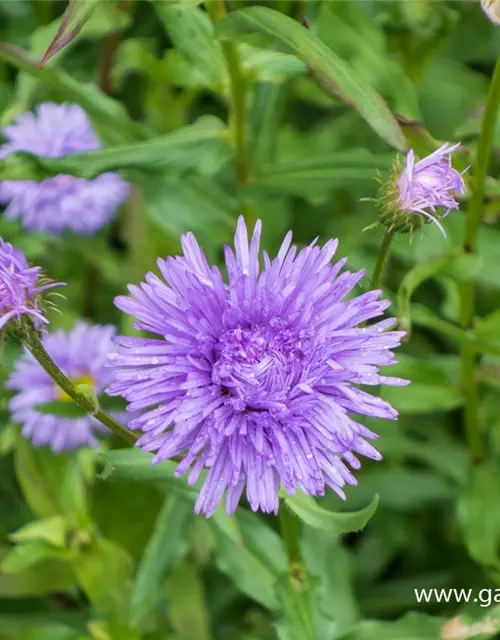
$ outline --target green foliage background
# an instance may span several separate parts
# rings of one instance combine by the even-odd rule
[[[462,255],[465,207],[446,218],[447,240],[432,225],[395,241],[385,285],[396,314],[412,332],[390,374],[411,378],[411,386],[382,391],[401,413],[397,424],[366,420],[378,432],[382,463],[365,463],[345,505],[332,494],[315,503],[298,496],[287,503],[301,520],[301,549],[306,572],[290,570],[276,519],[253,514],[243,505],[231,520],[218,512],[209,522],[192,514],[194,490],[173,477],[173,464],[150,468],[144,456],[110,437],[99,450],[56,456],[45,450],[34,450],[9,421],[7,391],[0,389],[0,638],[24,640],[406,640],[492,638],[500,632],[500,603],[417,603],[414,588],[500,589],[500,246],[499,203],[500,128],[496,129],[477,257]],[[55,280],[68,282],[60,314],[51,314],[51,328],[70,328],[78,317],[117,324],[123,334],[132,330],[112,305],[113,297],[155,265],[155,257],[178,253],[180,233],[195,231],[212,262],[221,262],[221,244],[231,241],[237,214],[264,221],[264,247],[273,254],[290,227],[298,244],[336,236],[351,268],[372,270],[384,229],[362,230],[375,223],[376,172],[384,179],[398,152],[410,145],[422,156],[447,140],[465,143],[455,162],[460,169],[472,163],[491,71],[500,50],[500,28],[489,23],[477,2],[295,1],[226,1],[229,17],[220,18],[221,4],[182,0],[77,2],[76,25],[88,18],[80,32],[40,70],[38,64],[56,32],[67,3],[48,0],[2,0],[0,10],[0,124],[46,100],[77,102],[86,109],[103,143],[104,150],[52,160],[22,154],[0,162],[0,178],[44,178],[63,172],[88,178],[115,169],[134,184],[133,196],[110,227],[91,238],[26,233],[17,224],[0,219],[1,235],[21,248]],[[479,353],[480,427],[486,443],[486,460],[471,460],[464,438],[459,348],[467,343]],[[477,323],[466,332],[457,325],[459,283],[471,278],[477,286]],[[4,381],[20,351],[16,345],[2,346],[1,377]]]

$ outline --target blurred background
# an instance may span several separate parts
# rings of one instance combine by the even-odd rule
[[[412,332],[390,373],[413,380],[410,386],[382,391],[401,414],[398,423],[366,419],[365,424],[380,434],[381,463],[365,462],[345,504],[332,493],[321,500],[324,509],[356,511],[380,495],[379,509],[363,531],[345,536],[303,524],[301,540],[310,583],[307,601],[314,624],[304,624],[303,602],[282,586],[287,562],[276,521],[240,507],[234,526],[223,519],[195,517],[170,483],[124,476],[102,480],[99,452],[124,446],[112,437],[104,438],[99,449],[58,455],[25,441],[8,413],[9,391],[0,388],[0,555],[9,560],[0,565],[0,638],[26,640],[388,640],[500,638],[500,319],[499,130],[497,127],[479,243],[479,259],[452,262],[439,270],[428,267],[437,256],[461,254],[465,206],[445,219],[446,239],[432,224],[395,240],[384,287],[397,316],[404,304],[412,319]],[[70,329],[78,318],[116,325],[121,333],[132,333],[129,321],[111,304],[114,296],[155,268],[156,257],[179,253],[179,234],[194,231],[212,263],[221,263],[223,243],[231,242],[239,212],[250,222],[263,219],[263,246],[272,256],[290,228],[298,245],[337,236],[350,268],[372,270],[383,232],[373,199],[398,154],[351,106],[323,86],[309,65],[281,40],[237,35],[233,41],[244,85],[243,140],[235,143],[235,109],[224,41],[217,40],[214,25],[222,16],[220,3],[158,0],[77,1],[68,39],[41,71],[38,64],[54,38],[68,3],[54,0],[1,0],[0,5],[0,121],[2,128],[45,101],[81,104],[105,149],[121,148],[116,155],[94,157],[69,171],[84,178],[115,169],[133,186],[129,198],[109,224],[91,236],[34,232],[0,216],[0,234],[55,280],[69,283],[58,305],[62,313],[50,313],[51,329]],[[299,22],[331,49],[363,83],[379,92],[397,119],[409,145],[422,157],[445,141],[464,143],[455,163],[462,170],[472,162],[489,82],[500,47],[500,28],[489,21],[478,2],[412,1],[226,0],[228,14],[259,4]],[[462,337],[457,327],[459,281],[472,275],[477,288],[477,313],[484,350],[478,370],[481,426],[488,438],[488,462],[473,470],[463,435],[459,348]],[[491,589],[491,601],[461,602],[416,601],[415,588]],[[7,379],[21,348],[4,343],[0,358],[2,383]]]

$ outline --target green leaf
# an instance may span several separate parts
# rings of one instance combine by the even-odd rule
[[[436,640],[438,637],[443,639],[447,637],[443,633],[445,626],[447,622],[445,618],[432,617],[417,613],[411,612],[400,620],[393,622],[372,621],[366,620],[360,623],[353,631],[339,637],[338,640],[382,640],[424,640]],[[460,638],[464,637],[473,637],[471,636],[460,636]],[[450,640],[454,636],[450,635]],[[449,628],[452,629],[451,623]]]
[[[118,483],[104,482],[98,480],[92,485],[91,502],[93,523],[104,536],[123,547],[135,558],[139,560],[142,556],[152,532],[165,497],[165,491],[155,485],[136,482],[122,482]],[[129,611],[127,619],[131,616]]]
[[[359,608],[354,591],[352,566],[349,554],[342,546],[340,536],[318,529],[310,527],[305,527],[302,533],[302,554],[307,571],[315,585],[318,613],[318,625],[321,625],[320,638],[333,638],[351,628],[360,616]]]
[[[175,568],[166,585],[166,593],[168,605],[168,616],[173,629],[178,636],[184,640],[210,640],[211,636],[210,629],[211,624],[207,607],[207,599],[203,580],[199,569],[193,561],[186,559]]]
[[[176,48],[196,71],[198,76],[202,79],[204,84],[218,91],[222,91],[227,81],[227,74],[225,60],[220,46],[215,37],[213,24],[207,14],[197,7],[189,6],[182,7],[178,4],[173,4],[168,2],[154,1],[153,6]]]
[[[358,531],[364,528],[375,512],[377,508],[379,499],[377,494],[374,496],[369,505],[359,511],[353,512],[332,512],[320,506],[313,497],[306,494],[301,491],[292,496],[287,494],[284,496],[285,504],[304,522],[309,526],[327,531],[331,533],[346,533]]]
[[[178,464],[171,460],[167,460],[157,465],[151,465],[153,455],[137,448],[130,449],[120,449],[102,452],[98,457],[98,462],[100,461],[105,465],[99,478],[115,482],[119,481],[152,482],[156,483],[169,480],[175,477],[175,469]]]
[[[99,125],[99,130],[103,135],[104,140],[117,144],[146,138],[146,134],[143,128],[132,121],[121,104],[105,95],[95,85],[85,85],[59,69],[48,67],[43,69],[39,68],[38,60],[19,47],[5,43],[0,45],[0,60],[28,73],[59,92],[64,99],[78,103]]]
[[[144,176],[140,181],[146,198],[147,212],[152,222],[169,235],[175,236],[191,231],[198,234],[203,238],[203,234],[208,234],[212,241],[219,238],[223,240],[234,227],[236,204],[234,196],[223,189],[212,179],[200,176],[186,176],[181,178]]]
[[[196,7],[202,3],[202,0],[149,0],[157,9],[157,11],[161,14],[162,7],[177,7],[180,9],[188,9],[192,7]]]
[[[130,624],[134,627],[138,627],[157,604],[161,597],[163,584],[167,573],[171,568],[178,556],[185,534],[186,526],[192,514],[192,505],[184,498],[173,495],[169,495],[166,499],[163,507],[159,514],[151,537],[146,547],[137,571],[132,595],[130,615]]]
[[[500,500],[500,485],[498,469],[485,466],[474,466],[471,472],[469,483],[461,495],[459,501],[459,516],[466,546],[470,554],[475,561],[495,571],[496,577],[500,576],[500,514],[498,507]]]
[[[358,75],[322,41],[308,30],[284,14],[265,7],[251,7],[247,9],[235,11],[220,21],[217,27],[217,33],[220,39],[247,40],[256,34],[262,34],[280,42],[286,46],[310,68],[318,83],[330,93],[339,94],[346,102],[354,107],[371,127],[386,141],[399,150],[404,150],[407,146],[402,132],[395,118],[378,93]]]
[[[448,266],[455,257],[451,255],[442,255],[420,264],[418,264],[407,272],[401,282],[398,292],[398,306],[400,325],[401,329],[410,332],[411,330],[411,318],[410,307],[411,297],[416,288],[426,280],[440,273]]]
[[[66,546],[66,538],[68,531],[68,522],[61,516],[53,516],[53,517],[41,519],[27,524],[17,531],[9,535],[10,539],[17,543],[23,543],[33,541],[42,541],[57,547],[62,547]]]
[[[274,83],[279,84],[288,78],[306,73],[306,65],[295,56],[275,51],[265,50],[260,49],[241,43],[239,49],[242,66],[246,71],[248,75],[258,83]]]
[[[463,405],[463,398],[458,383],[450,379],[437,363],[405,355],[398,355],[398,363],[390,366],[390,375],[410,380],[412,384],[402,387],[384,387],[381,391],[382,398],[391,403],[399,412],[417,414],[451,410]],[[457,373],[459,364],[455,359],[454,367]],[[426,402],[421,402],[424,397]]]
[[[448,434],[437,428],[426,430],[425,439],[421,437],[416,438],[400,429],[393,429],[391,424],[388,429],[384,429],[379,433],[380,437],[377,445],[384,458],[396,459],[400,460],[411,459],[423,464],[452,481],[459,486],[464,484],[470,471],[470,461],[467,449],[464,444],[457,441]]]
[[[42,414],[47,414],[61,417],[77,419],[86,417],[89,414],[71,399],[66,400],[58,400],[36,405],[33,407],[36,411]]]
[[[252,166],[256,172],[261,170],[264,163],[274,163],[278,138],[275,134],[281,122],[286,102],[286,88],[283,84],[263,82],[254,85],[248,110],[248,128],[249,132],[247,146]]]
[[[118,413],[126,411],[126,401],[124,398],[116,396],[109,396],[104,393],[98,397],[99,405],[106,411],[112,413]]]
[[[3,559],[0,566],[0,570],[7,574],[17,574],[33,567],[43,561],[62,558],[67,554],[62,550],[58,549],[52,545],[39,540],[37,540],[16,545]]]
[[[33,449],[29,442],[19,435],[17,441],[14,456],[16,474],[24,495],[33,513],[43,518],[59,515],[65,516],[71,527],[86,527],[89,523],[89,517],[86,499],[85,479],[83,470],[84,454],[54,454],[49,448],[41,448]]]
[[[54,55],[75,38],[83,27],[100,0],[69,0],[68,4],[62,17],[59,27],[55,36],[42,58],[40,65],[42,67]]]
[[[55,624],[49,624],[42,627],[30,629],[17,638],[17,640],[87,640],[87,638],[82,636],[80,631],[66,626]]]
[[[390,469],[377,467],[368,469],[363,472],[363,481],[356,487],[346,489],[348,501],[354,508],[366,503],[375,490],[380,496],[380,500],[383,508],[399,512],[417,512],[427,507],[443,506],[455,499],[457,492],[456,484],[444,479],[440,473],[401,466],[396,466]]]
[[[109,451],[101,453],[98,459],[104,465],[100,476],[101,480],[116,482],[148,482],[160,485],[168,485],[171,490],[175,490],[193,502],[196,500],[199,484],[190,486],[184,478],[176,478],[175,471],[177,465],[176,461],[168,460],[156,465],[151,465],[152,455],[136,448]]]
[[[319,640],[318,630],[316,593],[304,572],[300,578],[291,573],[280,580],[278,584],[278,593],[280,597],[282,608],[281,636],[289,640]]]
[[[287,555],[281,538],[272,527],[256,514],[241,508],[236,511],[235,516],[239,529],[243,543],[248,549],[252,553],[262,561],[278,576],[286,572],[288,560]],[[226,518],[227,521],[233,518]]]
[[[74,8],[87,7],[92,4],[93,8],[81,30],[57,52],[58,63],[82,37],[89,38],[101,38],[111,32],[125,27],[130,18],[124,12],[119,10],[110,2],[99,2],[95,0],[86,0],[82,2],[74,2]],[[15,116],[28,110],[34,101],[34,95],[39,85],[38,77],[28,72],[22,72],[17,75],[15,86],[15,98],[3,115],[0,125],[8,124]],[[61,28],[62,18],[58,18],[49,24],[42,24],[35,29],[29,37],[30,51],[37,63],[50,46]]]
[[[129,601],[132,582],[132,559],[123,548],[108,540],[101,538],[93,541],[89,546],[82,547],[72,563],[78,582],[88,598],[95,607],[124,620],[128,612]]]
[[[0,572],[0,598],[12,598],[35,597],[52,593],[69,591],[75,584],[75,578],[69,567],[62,562],[54,560],[41,560],[29,568],[20,572],[8,574]],[[5,557],[12,552],[12,548],[0,547],[0,564]],[[4,626],[0,619],[0,624],[3,632]]]
[[[435,257],[425,262],[416,265],[406,273],[400,285],[398,292],[398,305],[400,324],[400,328],[410,333],[411,329],[411,297],[416,289],[425,281],[437,275],[449,273],[451,271],[456,280],[468,278],[478,273],[481,267],[481,260],[474,256],[452,253]]]
[[[34,451],[29,442],[19,435],[17,441],[14,457],[15,468],[17,477],[25,498],[33,513],[43,518],[58,515],[60,511],[56,497],[56,488],[60,483],[63,472],[62,458],[58,459],[50,452],[41,449]]]
[[[251,524],[247,516],[243,516],[242,528],[252,541],[248,543],[242,536],[236,518],[228,518],[219,508],[208,524],[215,538],[217,547],[216,560],[220,570],[231,577],[240,590],[268,608],[277,608],[278,602],[274,589],[274,585],[284,560],[282,548],[273,536],[254,520],[258,517],[254,515]],[[195,501],[199,486],[189,487],[182,478],[174,479],[176,463],[172,461],[165,461],[158,465],[150,465],[152,456],[138,449],[122,449],[104,453],[100,456],[106,466],[101,477],[114,481],[124,480],[138,482],[142,481],[166,484],[180,492],[183,499],[189,500],[191,506]],[[265,543],[277,554],[272,562],[269,557],[270,550],[263,552]]]
[[[59,174],[67,174],[86,179],[92,179],[105,172],[126,169],[135,169],[146,172],[167,167],[171,170],[180,171],[195,169],[201,173],[214,171],[228,160],[232,154],[226,127],[218,118],[208,116],[199,119],[196,123],[182,127],[173,132],[144,142],[72,154],[57,158],[51,158],[23,152],[9,155],[0,163],[0,175],[3,179],[24,180],[43,180]]]
[[[225,531],[218,525],[214,515],[208,522],[216,541],[216,553],[215,558],[218,569],[227,575],[242,592],[268,609],[275,610],[279,609],[279,602],[275,589],[275,584],[278,576],[272,571],[270,566],[262,559],[253,554],[247,547]]]
[[[446,217],[446,227],[447,239],[443,238],[438,229],[433,225],[425,225],[425,237],[409,244],[407,235],[398,235],[394,240],[391,252],[406,264],[414,264],[433,259],[437,255],[442,255],[449,252],[450,246],[461,247],[463,242],[465,216],[461,215],[450,216]],[[478,231],[478,246],[481,247],[479,265],[475,263],[473,277],[474,281],[492,288],[496,290],[500,290],[500,262],[496,258],[500,241],[500,230],[488,225],[481,225]],[[475,273],[476,265],[479,269],[479,273]],[[374,238],[378,244],[378,238]]]
[[[471,332],[475,338],[488,343],[500,346],[500,309],[483,318],[476,318],[475,327]]]
[[[265,165],[257,172],[253,185],[255,189],[265,190],[274,193],[287,193],[317,200],[322,194],[329,193],[335,188],[342,187],[374,184],[377,171],[390,166],[392,158],[386,155],[375,155],[364,149],[353,149],[312,158],[298,159]]]
[[[411,316],[413,324],[435,330],[436,331],[456,342],[469,346],[479,353],[494,355],[500,355],[500,344],[498,344],[497,335],[488,332],[486,336],[482,336],[473,329],[469,330],[465,330],[440,318],[426,306],[419,304],[411,304]]]

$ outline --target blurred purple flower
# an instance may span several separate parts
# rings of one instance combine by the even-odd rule
[[[230,285],[226,285],[218,268],[209,264],[191,232],[182,238],[183,256],[158,260],[158,266],[167,284],[150,272],[140,287],[128,286],[132,297],[118,296],[116,306],[137,318],[135,327],[158,335],[158,339],[118,337],[119,353],[109,356],[116,378],[107,393],[126,397],[129,411],[144,412],[129,423],[130,427],[144,431],[136,444],[147,451],[155,451],[154,463],[185,453],[176,473],[181,476],[193,464],[188,482],[195,482],[204,466],[209,469],[194,510],[211,516],[226,490],[226,513],[234,513],[244,488],[252,509],[277,513],[279,506],[278,491],[281,483],[290,495],[299,488],[311,495],[323,495],[327,484],[343,497],[342,485],[357,483],[341,458],[357,469],[360,465],[355,453],[377,460],[382,456],[365,440],[378,436],[352,419],[348,413],[395,419],[398,413],[386,402],[357,388],[353,385],[406,384],[404,380],[379,375],[379,367],[394,362],[390,349],[399,345],[403,332],[385,332],[395,321],[388,318],[370,326],[356,326],[382,314],[390,303],[380,299],[381,291],[372,291],[345,301],[365,272],[339,274],[347,259],[330,264],[339,242],[330,239],[322,249],[312,244],[298,252],[288,232],[275,260],[263,253],[264,269],[259,275],[259,249],[261,222],[257,223],[249,246],[246,225],[240,216],[235,237],[235,253],[227,246],[224,253]]]
[[[58,283],[46,283],[41,286],[40,279],[41,267],[30,267],[22,251],[14,247],[0,237],[0,330],[12,319],[21,320],[22,316],[27,315],[32,316],[36,328],[47,321],[39,307],[38,297],[40,293],[50,288],[62,285]]]
[[[87,180],[67,175],[58,175],[38,183],[33,181],[0,181],[0,204],[9,204],[4,214],[8,218],[21,218],[25,228],[59,234],[68,229],[80,234],[92,234],[105,225],[113,216],[120,203],[127,199],[130,186],[116,173],[105,173],[92,180]],[[36,114],[26,113],[18,117],[16,123],[2,129],[7,142],[0,148],[0,159],[15,151],[28,151],[44,157],[58,157],[100,148],[100,144],[83,109],[77,104],[56,104],[48,102],[38,106]]]
[[[398,182],[399,190],[398,204],[401,211],[419,213],[432,221],[444,236],[446,235],[443,228],[435,214],[437,209],[445,209],[441,216],[446,217],[450,210],[459,208],[459,204],[453,195],[464,195],[466,190],[462,175],[451,166],[451,154],[461,145],[445,143],[437,150],[425,158],[416,162],[413,150],[409,151],[406,158],[406,164]]]
[[[89,415],[80,418],[59,416],[40,412],[35,406],[59,400],[66,400],[73,403],[55,384],[30,353],[26,351],[17,362],[13,373],[5,385],[18,393],[11,399],[9,405],[14,421],[23,425],[22,435],[31,440],[35,446],[49,445],[55,452],[81,447],[88,445],[93,446],[97,445],[96,431],[106,431],[99,422]],[[88,325],[80,320],[70,332],[59,331],[44,335],[42,339],[44,346],[60,369],[76,384],[88,384],[94,387],[97,394],[101,393],[111,380],[109,370],[104,366],[109,353],[114,347],[113,339],[116,329],[112,326]]]

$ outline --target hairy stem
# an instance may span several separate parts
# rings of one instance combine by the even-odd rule
[[[478,141],[473,174],[473,188],[467,211],[465,234],[463,248],[464,254],[475,254],[477,250],[479,226],[483,212],[486,181],[493,139],[500,101],[500,56],[496,63],[489,90]],[[484,447],[480,431],[478,419],[478,392],[476,374],[476,352],[469,346],[463,345],[461,349],[462,387],[465,401],[464,416],[466,436],[471,455],[476,461],[480,461],[484,454]],[[473,280],[466,280],[460,284],[460,313],[459,320],[461,327],[467,330],[473,328],[475,308],[475,289]]]
[[[97,405],[94,400],[84,393],[77,391],[69,378],[60,370],[44,347],[36,331],[33,328],[23,340],[24,343],[33,356],[55,383],[77,404],[107,427],[114,433],[128,442],[134,444],[138,437],[135,433],[122,424]]]
[[[390,248],[395,234],[389,229],[387,228],[382,239],[371,281],[371,289],[379,289],[382,284],[388,260],[390,252]]]

